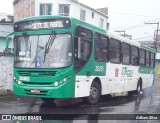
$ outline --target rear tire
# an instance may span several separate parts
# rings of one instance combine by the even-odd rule
[[[143,93],[142,88],[142,81],[143,80],[139,79],[137,86],[136,94],[139,95]]]
[[[41,100],[43,100],[45,102],[52,102],[56,99],[54,98],[41,98]]]
[[[101,89],[100,85],[97,81],[93,81],[92,85],[91,83],[90,91],[90,95],[89,96],[85,98],[85,102],[87,102],[89,104],[95,104],[99,101],[101,94]]]

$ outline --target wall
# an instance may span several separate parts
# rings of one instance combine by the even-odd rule
[[[35,14],[35,0],[17,0],[17,2],[13,3],[14,15],[14,21],[20,20],[20,19],[32,16],[36,15]]]
[[[0,94],[2,94],[2,91],[8,90],[12,91],[13,81],[13,58],[12,56],[0,54]]]
[[[6,46],[5,42],[5,38],[4,37],[0,37],[0,52],[4,52],[3,51],[5,48],[5,44]]]

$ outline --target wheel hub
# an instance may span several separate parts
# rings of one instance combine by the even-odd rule
[[[91,87],[91,89],[90,94],[92,98],[96,98],[98,94],[98,92],[97,88],[93,87]]]

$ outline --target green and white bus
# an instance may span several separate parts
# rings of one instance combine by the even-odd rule
[[[109,35],[107,31],[77,19],[69,17],[57,16],[40,16],[34,17],[26,18],[15,23],[14,26],[14,32],[7,36],[14,35],[14,69],[13,92],[15,95],[24,96],[29,96],[41,98],[45,101],[50,101],[59,98],[75,98],[84,97],[84,100],[91,104],[97,103],[101,95],[111,94],[113,96],[119,96],[132,91],[137,91],[139,92],[143,89],[151,86],[153,82],[155,50],[139,43],[114,35]],[[6,49],[8,49],[8,37],[6,39]]]

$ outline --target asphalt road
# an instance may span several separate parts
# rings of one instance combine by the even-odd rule
[[[153,123],[159,123],[160,121],[156,120],[156,116],[160,117],[160,83],[159,79],[158,79],[155,85],[150,88],[144,90],[144,94],[140,96],[135,95],[131,95],[122,97],[117,97],[103,96],[98,104],[94,105],[88,105],[84,103],[83,103],[81,99],[67,99],[65,100],[59,99],[52,103],[46,103],[41,100],[37,98],[26,97],[8,96],[1,96],[0,99],[0,114],[36,114],[34,115],[44,114],[49,116],[52,117],[56,116],[58,114],[68,114],[68,117],[64,115],[58,115],[58,118],[54,121],[22,121],[18,120],[14,121],[0,121],[0,122],[5,123],[19,123],[23,122],[28,123],[50,123],[54,122],[59,123],[71,123],[78,122],[91,123],[108,123],[106,122],[113,123]],[[150,120],[140,120],[140,119],[148,117],[148,115],[152,116]],[[138,116],[139,120],[133,120],[133,118]],[[70,119],[69,115],[72,116],[73,120]],[[69,120],[65,120],[68,118]],[[89,115],[92,114],[94,115]],[[153,116],[151,115],[154,114]],[[81,120],[84,119],[86,120]]]

